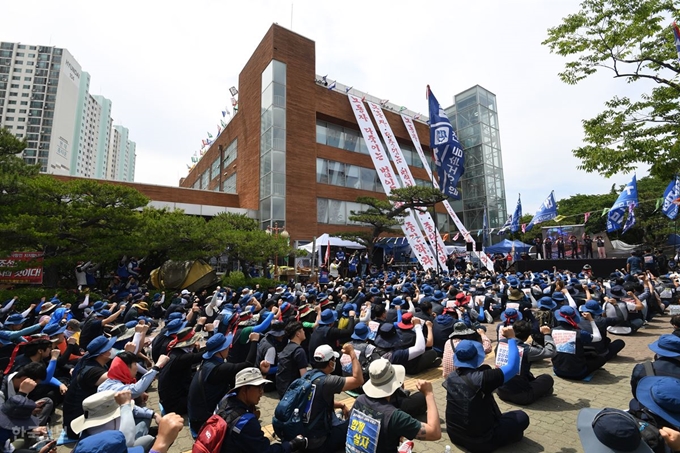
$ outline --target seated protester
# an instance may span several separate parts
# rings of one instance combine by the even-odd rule
[[[168,346],[170,350],[168,363],[158,372],[158,389],[159,401],[166,413],[175,413],[181,415],[187,415],[187,399],[193,374],[193,368],[201,362],[203,356],[199,351],[199,342],[201,338],[192,328],[186,328],[177,334],[176,342],[171,342]]]
[[[126,323],[130,321],[137,320],[140,316],[144,316],[148,315],[149,311],[148,302],[139,302],[132,305],[125,315],[123,322]]]
[[[557,307],[557,303],[549,296],[543,296],[537,302],[537,309],[534,314],[535,321],[532,327],[532,343],[538,345],[544,345],[544,335],[540,332],[540,327],[546,326],[552,329],[556,324],[554,315],[554,311]]]
[[[2,381],[2,385],[0,391],[0,405],[15,395],[21,395],[26,396],[33,400],[39,410],[35,415],[38,419],[41,427],[47,425],[54,408],[54,404],[52,400],[47,397],[35,400],[29,397],[37,385],[46,379],[46,369],[43,363],[33,362],[22,367],[20,370],[5,376]]]
[[[103,309],[94,313],[93,316],[88,319],[81,324],[81,329],[79,341],[79,344],[82,349],[87,349],[90,341],[91,341],[95,338],[104,334],[104,327],[111,324],[123,313],[125,306],[121,305],[118,310],[112,313],[109,309]],[[116,305],[115,303],[111,306],[111,310],[115,309]]]
[[[272,382],[264,379],[259,369],[252,367],[243,369],[237,373],[234,386],[228,393],[226,397],[219,402],[216,413],[227,422],[228,430],[220,450],[224,453],[236,452],[249,453],[286,453],[304,450],[307,445],[307,438],[299,436],[291,440],[272,444],[264,434],[260,424],[257,406],[264,391],[264,386]]]
[[[569,306],[563,306],[555,314],[558,325],[553,330],[553,336],[556,340],[557,354],[552,359],[554,375],[568,379],[580,380],[586,377],[594,371],[602,367],[608,361],[605,357],[586,353],[583,345],[589,345],[595,342],[601,341],[601,335],[590,313],[583,313],[584,319],[591,323],[592,334],[582,329],[579,325],[581,319],[577,311]]]
[[[445,349],[445,344],[448,340],[451,333],[453,332],[454,326],[457,320],[455,313],[455,308],[451,307],[446,307],[443,312],[434,319],[432,327],[433,335],[433,349],[437,352],[438,356],[442,356]]]
[[[496,326],[497,336],[499,340],[503,338],[501,332],[504,327],[510,327],[517,321],[524,319],[522,312],[521,312],[514,308],[506,308],[506,310],[501,313],[500,317],[501,323]]]
[[[353,332],[356,321],[356,313],[352,311],[346,329],[341,329],[334,327],[337,320],[337,312],[327,308],[322,311],[318,326],[313,332],[309,342],[309,356],[313,356],[314,352],[320,345],[325,344],[330,345],[336,352],[340,350],[340,346],[345,342],[349,340]],[[341,374],[341,370],[339,366],[335,374]]]
[[[442,362],[434,350],[426,350],[426,341],[423,335],[421,320],[415,317],[412,321],[416,339],[415,344],[407,349],[402,347],[401,340],[395,328],[394,324],[386,323],[380,326],[378,333],[374,342],[376,347],[375,351],[380,357],[388,360],[392,363],[404,366],[409,374],[416,374],[421,372],[426,369],[439,366]]]
[[[151,409],[143,407],[148,397],[146,391],[160,371],[169,361],[169,357],[165,355],[161,355],[155,365],[141,377],[139,381],[136,378],[138,370],[137,356],[132,353],[127,351],[123,351],[112,360],[107,374],[107,378],[103,383],[98,386],[98,392],[109,390],[119,391],[130,390],[133,399],[138,399],[133,411],[139,432],[140,428],[146,435],[152,418],[159,423],[161,416]]]
[[[220,333],[215,334],[206,342],[206,350],[203,354],[203,360],[198,370],[194,375],[189,389],[187,406],[190,429],[195,433],[199,432],[202,425],[213,414],[215,407],[215,402],[219,402],[222,398],[233,385],[236,374],[243,369],[253,366],[256,358],[257,346],[260,337],[258,333],[253,332],[248,336],[251,342],[250,349],[245,361],[239,364],[225,362],[230,352],[233,337],[231,333],[226,337]],[[260,368],[267,372],[269,365],[265,362],[261,362]]]
[[[72,374],[72,378],[64,399],[63,408],[63,424],[69,438],[76,439],[77,435],[71,430],[70,423],[76,418],[83,414],[82,402],[88,397],[97,392],[97,387],[107,379],[107,370],[106,366],[111,358],[111,348],[117,339],[115,337],[108,339],[102,335],[91,341],[84,356],[78,362],[74,368]]]
[[[370,331],[367,324],[360,322],[355,327],[349,343],[353,348],[361,365],[364,382],[366,382],[368,378],[368,368],[371,361],[379,357],[375,352],[375,346],[368,342],[369,334]],[[340,362],[342,366],[343,376],[351,376],[352,370],[352,365],[350,356],[344,353],[340,358]]]
[[[307,373],[308,362],[306,353],[304,349],[301,345],[304,341],[306,337],[305,331],[301,323],[297,322],[292,322],[285,327],[284,335],[288,342],[278,355],[278,365],[275,376],[275,387],[280,399],[282,398],[291,383],[296,379]],[[263,359],[270,363],[268,359],[266,357]]]
[[[470,327],[473,327],[473,324],[476,319],[476,317],[473,319],[472,311],[469,306],[470,300],[471,302],[471,297],[467,295],[463,292],[458,292],[455,297],[454,304],[453,303],[456,317]]]
[[[596,300],[588,300],[585,304],[580,306],[579,312],[589,312],[593,318],[603,340],[584,347],[584,350],[588,353],[592,352],[598,355],[605,356],[608,361],[615,357],[625,346],[625,342],[620,339],[612,341],[607,335],[607,327],[615,324],[617,320],[613,318],[606,318],[601,315],[605,312]],[[591,323],[583,318],[579,324],[583,330],[591,333]]]
[[[150,450],[154,442],[154,437],[149,435],[140,435],[136,429],[133,409],[131,392],[127,390],[120,391],[106,390],[90,396],[83,401],[84,414],[75,419],[71,423],[71,429],[83,439],[106,431],[119,431],[123,433],[125,438],[125,446],[130,447],[141,446],[146,451]]]
[[[400,296],[396,296],[391,302],[386,299],[384,303],[388,303],[390,308],[387,311],[385,322],[400,322],[403,314],[406,307],[413,307],[410,297],[406,298]],[[413,308],[413,312],[415,311]]]
[[[507,402],[520,405],[529,405],[541,398],[552,394],[554,381],[551,375],[545,373],[535,377],[531,372],[531,363],[537,361],[554,357],[556,353],[556,347],[551,335],[551,328],[547,326],[541,326],[541,332],[544,336],[544,346],[526,344],[531,332],[531,324],[525,320],[514,322],[512,327],[517,341],[517,345],[523,349],[519,373],[496,390],[500,399]],[[507,343],[507,340],[500,340],[500,342]]]
[[[464,322],[459,321],[454,324],[453,332],[450,335],[448,340],[445,345],[442,361],[443,372],[442,375],[445,379],[455,368],[453,359],[455,348],[462,340],[468,340],[477,341],[482,344],[485,354],[489,354],[492,349],[491,341],[486,335],[483,329],[478,329],[476,331],[466,325]]]
[[[406,347],[407,348],[415,345],[415,334],[413,330],[414,324],[411,322],[414,316],[411,312],[407,312],[402,315],[401,321],[396,324],[398,334],[400,338],[402,347]],[[421,321],[421,327],[425,322],[420,317]]]
[[[187,322],[180,319],[173,319],[167,323],[164,329],[153,340],[151,346],[151,359],[156,362],[160,356],[168,353],[168,346],[173,340],[177,341],[177,334],[187,327]]]
[[[239,364],[244,362],[250,351],[249,338],[251,333],[263,334],[268,330],[271,323],[279,312],[278,307],[272,307],[271,311],[265,319],[260,323],[255,326],[255,321],[252,320],[253,314],[252,306],[247,306],[245,310],[240,313],[235,313],[228,321],[224,318],[223,322],[229,326],[226,331],[221,323],[218,328],[218,332],[233,332],[233,343],[227,361],[235,364]],[[257,302],[251,297],[249,301]]]
[[[355,352],[350,344],[345,344],[342,349],[343,353],[349,355],[352,361],[352,377],[337,376],[333,374],[340,355],[328,345],[324,344],[319,346],[314,352],[312,363],[312,370],[308,373],[314,373],[318,370],[322,371],[324,375],[311,381],[317,386],[311,402],[309,420],[319,420],[316,424],[304,426],[308,441],[306,453],[318,453],[336,451],[344,446],[347,433],[349,411],[344,403],[335,402],[334,396],[344,391],[358,387],[363,384],[362,370]],[[345,420],[340,420],[335,412],[336,407],[342,409]]]
[[[655,358],[653,362],[637,363],[633,369],[630,382],[633,395],[635,396],[639,381],[646,376],[667,376],[680,378],[680,337],[670,334],[660,335],[657,341],[652,343],[647,347],[655,353]]]
[[[21,439],[30,446],[35,442],[36,433],[33,430],[40,427],[40,421],[33,414],[37,407],[36,403],[28,398],[24,395],[15,395],[3,402],[0,408],[0,446],[3,452],[13,452],[17,453],[26,452],[35,452],[35,450],[24,449],[18,450],[13,447],[11,443]],[[52,444],[52,452],[56,451],[56,445]],[[20,433],[24,436],[19,437]],[[46,425],[42,425],[43,429]]]
[[[644,307],[637,297],[631,292],[626,293],[623,286],[615,285],[610,290],[603,306],[604,311],[607,318],[617,319],[617,323],[613,326],[606,327],[608,332],[617,335],[628,335],[633,333],[643,326],[644,322],[642,319],[629,319],[629,312],[634,312],[641,311]]]
[[[461,341],[456,349],[454,357],[455,371],[449,374],[445,382],[447,392],[446,423],[448,435],[453,443],[474,452],[490,452],[504,446],[522,440],[524,431],[529,427],[529,417],[524,411],[512,411],[502,414],[493,396],[493,391],[515,377],[519,370],[520,360],[512,327],[505,327],[502,334],[508,341],[508,363],[500,368],[492,368],[483,364],[485,356],[481,343],[468,340]]]
[[[271,365],[267,376],[268,380],[273,380],[270,384],[265,384],[265,392],[269,391],[273,391],[277,388],[274,383],[278,369],[278,355],[284,348],[288,342],[285,330],[286,323],[282,321],[275,321],[271,323],[270,329],[262,340],[258,344],[256,363],[266,360]]]
[[[657,427],[669,427],[676,430],[680,429],[680,409],[677,402],[680,400],[680,379],[676,377],[656,376],[648,376],[642,378],[638,383],[635,400],[631,401],[630,411],[635,417],[639,413],[633,406],[633,402],[638,402],[642,409],[642,413],[647,417],[653,417],[650,423]]]
[[[49,319],[41,320],[40,323],[24,327],[27,320],[21,313],[14,313],[7,318],[3,323],[2,333],[4,338],[9,341],[15,341],[20,340],[21,337],[29,336],[40,332],[42,328],[48,324]]]
[[[75,337],[71,336],[67,339],[65,334],[68,326],[61,326],[58,324],[48,324],[42,331],[43,334],[49,336],[52,343],[59,351],[60,355],[57,361],[57,368],[55,371],[55,376],[60,379],[70,380],[70,372],[77,361],[82,357],[82,353]]]
[[[439,416],[431,383],[427,381],[418,380],[416,385],[420,393],[424,395],[427,408],[427,423],[422,423],[399,408],[395,403],[395,393],[402,388],[405,376],[405,368],[400,365],[393,365],[385,359],[379,359],[371,363],[369,370],[370,380],[363,385],[364,394],[358,397],[352,409],[349,419],[348,442],[356,437],[351,433],[355,432],[359,436],[359,432],[351,427],[358,425],[352,421],[366,420],[365,415],[380,422],[380,430],[368,441],[377,447],[374,453],[394,453],[398,448],[401,437],[429,441],[439,440],[441,436]],[[350,451],[352,445],[347,445],[346,450]]]
[[[54,406],[60,405],[67,390],[67,386],[53,376],[57,367],[57,360],[59,356],[59,350],[52,350],[52,343],[44,337],[38,339],[34,339],[23,346],[23,354],[17,357],[14,363],[10,363],[5,371],[8,372],[15,372],[30,363],[41,363],[46,365],[46,376],[44,380],[36,386],[35,390],[31,393],[30,398],[35,401],[45,398],[49,398]],[[19,345],[14,349],[18,351]]]
[[[636,418],[622,410],[607,408],[603,409],[585,408],[579,411],[577,419],[577,427],[581,443],[585,452],[617,452],[652,453],[652,449],[646,444],[641,432],[642,428]]]

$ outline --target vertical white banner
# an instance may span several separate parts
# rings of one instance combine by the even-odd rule
[[[391,165],[377,136],[376,131],[361,98],[348,94],[349,101],[366,144],[373,163],[385,192],[389,196],[392,190],[399,187],[399,183],[394,174]],[[407,209],[404,213],[404,222],[401,226],[402,230],[418,260],[426,271],[436,267],[435,260],[413,215]]]
[[[435,188],[439,189],[439,185],[433,175],[424,153],[412,119],[408,116],[401,114],[402,120],[406,128],[423,165]],[[473,244],[473,250],[476,248],[474,240],[469,232],[450,205],[447,199],[443,203],[449,215],[458,229],[464,237],[466,241]],[[493,271],[493,263],[484,252],[477,253],[476,250],[472,253],[475,253],[488,270]]]
[[[398,174],[403,186],[410,187],[416,185],[411,172],[390,126],[381,107],[376,103],[368,101],[367,103],[375,119],[376,123],[392,159],[395,164]],[[418,219],[426,234],[433,251],[439,262],[441,269],[448,272],[446,248],[434,221],[430,213],[425,210],[424,212],[418,209],[414,209]]]

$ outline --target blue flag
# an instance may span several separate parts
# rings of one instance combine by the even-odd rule
[[[664,193],[662,211],[669,219],[673,220],[677,217],[678,211],[678,204],[675,203],[680,196],[680,182],[676,176],[669,184]]]
[[[554,192],[553,191],[541,205],[529,224],[526,226],[525,231],[530,231],[534,225],[547,221],[554,219],[558,214],[557,210],[557,206],[555,202],[554,196]]]
[[[607,219],[607,232],[612,232],[621,229],[623,223],[623,219],[628,206],[632,204],[637,205],[638,203],[637,185],[636,180],[636,175],[634,175],[630,183],[626,185],[610,210]]]
[[[635,204],[630,204],[628,207],[628,218],[627,218],[623,228],[622,233],[624,233],[630,229],[635,224],[636,220],[634,214],[634,212]]]
[[[460,199],[461,195],[456,187],[460,178],[464,172],[464,153],[451,124],[443,109],[441,107],[428,85],[427,89],[429,105],[430,139],[430,146],[434,153],[435,163],[438,168],[439,185],[444,194],[455,199]]]
[[[486,205],[485,207],[483,217],[483,245],[485,246],[488,244],[489,234],[488,218]]]
[[[520,227],[520,220],[522,215],[521,196],[518,196],[518,201],[513,215],[511,224],[510,229],[513,233],[518,231]]]
[[[505,231],[511,226],[512,222],[512,216],[509,216],[505,223],[502,226],[499,230],[497,234],[498,235],[505,234]]]

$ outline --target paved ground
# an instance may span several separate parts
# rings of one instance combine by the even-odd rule
[[[528,452],[571,453],[582,452],[575,425],[577,413],[581,408],[588,407],[596,408],[611,407],[626,409],[631,396],[629,380],[633,366],[637,363],[652,359],[653,355],[646,345],[656,340],[660,334],[671,332],[669,315],[653,320],[648,326],[631,337],[618,337],[624,339],[626,346],[619,356],[596,373],[590,382],[572,382],[555,377],[555,388],[554,395],[546,398],[525,409],[530,417],[531,423],[522,442],[497,451],[502,452]],[[444,452],[447,445],[451,445],[451,452],[459,452],[463,451],[452,444],[445,431],[444,412],[446,404],[445,391],[441,385],[442,381],[441,372],[433,370],[425,375],[432,380],[442,426],[442,440],[435,442],[415,442],[414,451],[426,453]],[[278,400],[275,394],[265,394],[261,401],[260,408],[264,425],[269,425],[275,407]],[[171,451],[180,453],[190,451],[193,443],[187,426],[180,434]],[[532,365],[533,374],[552,373],[549,362]],[[497,398],[502,411],[513,410],[518,408],[504,403]],[[150,400],[152,406],[157,407],[157,395],[154,388]],[[353,400],[347,394],[340,394],[338,400]],[[408,381],[406,387],[412,387],[414,380]],[[71,450],[61,447],[59,453]],[[265,426],[265,432],[271,431],[269,427]]]

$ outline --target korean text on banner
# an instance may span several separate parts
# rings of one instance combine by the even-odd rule
[[[371,111],[385,143],[388,151],[396,167],[398,174],[403,186],[408,187],[416,186],[411,172],[382,109],[378,104],[368,101],[367,103]],[[415,213],[433,248],[434,255],[436,255],[442,270],[449,271],[446,264],[447,258],[446,251],[446,247],[436,226],[429,212],[415,209]]]
[[[430,146],[434,153],[435,160],[435,164],[438,168],[438,174],[443,193],[455,199],[461,199],[461,194],[457,189],[457,185],[460,178],[464,173],[464,153],[449,119],[428,85],[428,96],[430,127]]]
[[[43,256],[43,252],[13,252],[10,257],[0,260],[0,282],[5,283],[32,284],[40,285],[43,281],[43,265],[42,267]],[[39,266],[25,268],[20,270],[12,270],[12,268],[18,267],[20,262],[30,262],[32,261],[39,263]]]
[[[385,192],[389,196],[392,190],[400,186],[394,174],[390,163],[377,136],[375,129],[360,97],[349,94],[348,98],[358,124],[370,154],[373,163]],[[413,252],[424,269],[428,270],[436,267],[435,260],[415,219],[407,210],[404,214],[404,221],[401,228]]]

